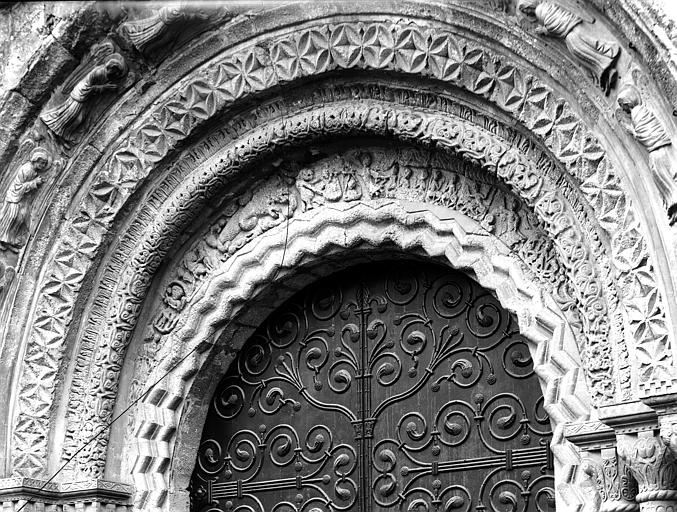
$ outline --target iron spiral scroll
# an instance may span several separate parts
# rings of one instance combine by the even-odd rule
[[[211,403],[191,483],[191,510],[203,512],[315,512],[352,510],[369,511],[448,512],[489,511],[516,512],[554,510],[553,467],[549,444],[552,433],[529,350],[513,316],[502,308],[497,299],[464,274],[446,267],[409,262],[371,264],[332,276],[298,294],[264,322],[241,351],[220,383]]]

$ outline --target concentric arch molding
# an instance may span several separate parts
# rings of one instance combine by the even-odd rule
[[[106,362],[121,361],[152,278],[164,256],[197,213],[220,194],[230,179],[252,166],[263,156],[271,155],[286,148],[309,142],[320,135],[371,134],[388,134],[404,142],[431,145],[443,148],[459,158],[467,158],[488,172],[494,173],[535,210],[555,244],[556,250],[568,271],[588,318],[584,325],[585,336],[580,349],[595,361],[596,367],[586,367],[594,398],[613,390],[613,361],[616,348],[608,340],[614,338],[610,319],[614,305],[605,297],[606,286],[599,281],[599,271],[565,192],[566,185],[540,173],[537,166],[519,151],[486,130],[457,118],[419,109],[415,110],[381,102],[349,102],[320,108],[265,124],[227,146],[184,179],[156,213],[121,269],[109,308],[104,316],[108,320],[98,326],[90,364],[83,368],[91,385],[83,400],[85,405],[73,408],[78,412],[69,417],[69,429],[78,435],[66,448],[66,454],[86,440],[111,417],[117,388],[117,367]],[[80,470],[90,474],[102,471],[107,442],[102,438],[87,456],[78,461]]]
[[[554,434],[552,448],[555,458],[555,482],[565,490],[568,502],[582,499],[576,492],[576,484],[569,481],[569,466],[579,464],[579,453],[561,434],[565,422],[586,420],[590,413],[589,394],[583,378],[574,337],[553,300],[541,291],[503,244],[470,219],[452,210],[421,204],[382,200],[329,205],[318,212],[308,212],[270,230],[238,250],[199,290],[185,312],[181,328],[171,334],[162,351],[157,354],[155,369],[147,379],[152,383],[188,355],[171,375],[153,388],[139,406],[134,432],[121,449],[130,454],[127,462],[137,490],[137,505],[141,511],[172,510],[173,499],[167,495],[187,488],[193,466],[180,462],[192,459],[200,441],[202,422],[206,413],[184,404],[199,401],[206,388],[194,382],[209,380],[216,384],[220,373],[227,367],[218,355],[227,343],[231,355],[241,347],[255,327],[251,319],[262,320],[276,304],[266,303],[261,314],[247,309],[247,304],[257,303],[256,296],[266,295],[266,288],[275,288],[272,277],[284,283],[284,293],[275,297],[279,303],[303,286],[295,282],[292,276],[302,268],[314,268],[330,257],[338,257],[347,265],[360,254],[369,253],[385,246],[396,252],[423,255],[467,272],[484,287],[495,292],[502,305],[517,316],[521,333],[528,339],[536,370],[542,382],[546,409],[551,418]],[[248,316],[235,338],[222,336],[232,325],[243,322],[242,311]]]
[[[282,38],[273,34],[252,44],[228,51],[202,67],[167,93],[135,126],[120,137],[120,144],[92,177],[88,193],[84,195],[77,214],[61,230],[61,240],[66,241],[54,249],[34,311],[50,321],[36,319],[27,342],[27,361],[20,382],[14,443],[14,471],[21,474],[37,474],[44,468],[52,395],[63,354],[63,342],[73,314],[73,305],[85,274],[115,216],[137,186],[179,144],[226,105],[279,84],[332,71],[353,68],[390,71],[422,76],[463,88],[491,102],[523,124],[541,139],[579,181],[607,233],[621,233],[611,241],[615,261],[630,277],[632,289],[649,289],[648,294],[634,295],[625,303],[632,332],[650,338],[638,340],[643,393],[668,392],[673,384],[670,375],[672,360],[666,327],[665,310],[638,223],[628,201],[623,201],[622,185],[601,145],[564,100],[558,98],[550,87],[509,59],[451,33],[450,28],[425,26],[403,20],[399,22],[322,23]],[[376,54],[383,56],[383,49],[393,54],[386,61],[374,60]],[[68,280],[58,288],[53,282],[63,281],[64,271]],[[302,57],[304,51],[311,51],[312,58]],[[106,417],[110,410],[96,411]],[[113,401],[115,393],[107,391]]]

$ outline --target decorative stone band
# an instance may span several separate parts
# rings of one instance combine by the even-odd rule
[[[3,511],[16,512],[21,509],[25,512],[64,512],[75,510],[86,512],[127,512],[132,510],[130,499],[134,491],[132,486],[120,483],[101,480],[90,480],[61,483],[51,482],[46,484],[43,480],[16,477],[14,478],[0,479],[0,502]]]
[[[677,490],[654,490],[652,491],[641,492],[637,494],[636,499],[638,503],[642,503],[652,501],[677,501]]]

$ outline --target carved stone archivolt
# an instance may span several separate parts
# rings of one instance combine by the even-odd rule
[[[482,140],[482,131],[477,127],[465,127],[462,122],[443,119],[431,114],[401,111],[391,128],[397,133],[402,129],[407,140],[432,138],[453,147],[458,147],[463,155],[483,157],[479,164],[491,168],[491,161],[498,162],[499,176],[514,178],[508,181],[517,192],[528,200],[536,202],[541,194],[549,194],[548,209],[537,210],[548,230],[558,226],[560,235],[570,233],[566,218],[553,219],[568,209],[548,181],[537,177],[536,168],[516,152],[506,151],[507,147],[498,141],[492,145],[482,145],[475,151],[475,144]],[[131,324],[129,320],[137,315],[143,300],[142,296],[159,259],[147,260],[146,254],[159,254],[163,247],[168,248],[167,240],[150,238],[147,246],[138,245],[121,274],[124,282],[127,276],[133,277],[124,294],[113,307],[113,311],[124,311],[123,315],[107,325],[99,334],[96,344],[105,352],[118,351],[122,339],[126,345]],[[183,228],[176,220],[184,222],[189,218],[184,212],[199,210],[210,196],[195,192],[204,190],[205,185],[231,173],[233,164],[242,165],[248,161],[254,162],[258,155],[258,146],[249,142],[238,142],[242,149],[227,149],[226,155],[220,157],[217,165],[205,168],[202,175],[188,181],[187,191],[178,193],[174,197],[192,197],[193,203],[177,203],[169,208],[165,207],[155,218],[156,227],[150,229],[158,233],[165,231],[164,223],[172,224],[171,231],[178,232]],[[589,266],[581,264],[589,250],[584,247],[581,238],[573,238],[560,255],[572,263],[571,272],[580,272],[579,290],[590,295],[588,300],[582,303],[591,312],[588,322],[583,326],[591,337],[594,329],[609,330],[606,316],[600,312],[606,311],[603,287],[586,285],[596,273],[595,263],[589,260]],[[334,132],[349,131],[373,120],[374,124],[370,131],[381,133],[388,129],[385,124],[394,106],[366,105],[360,108],[353,104],[331,111],[334,118],[327,121]],[[326,119],[323,111],[310,116],[304,115],[271,124],[250,137],[249,141],[266,140],[288,127],[303,134],[312,126],[322,127]],[[611,382],[611,354],[600,356],[609,362],[592,370],[598,374],[592,380]],[[81,410],[90,417],[78,421],[79,426],[92,424],[92,411],[101,410],[100,403]],[[515,168],[532,170],[531,177],[515,173]],[[100,361],[121,356],[104,355],[95,357]],[[110,393],[101,388],[97,401]],[[592,345],[587,350],[600,350],[601,346]],[[284,139],[295,140],[294,134],[290,133]],[[99,365],[98,371],[105,375],[107,371]],[[87,435],[81,428],[80,435]],[[87,466],[92,469],[91,460]]]
[[[526,184],[526,186],[532,187],[534,186],[527,181]],[[134,302],[137,304],[141,304],[140,303],[136,298]],[[305,130],[305,127],[304,129],[301,125],[300,130]],[[356,120],[358,121],[354,121],[355,123],[359,122],[359,119]],[[600,288],[598,287],[594,288],[597,289],[599,291]],[[538,187],[537,187],[533,190],[538,190]],[[129,311],[133,311],[135,309],[133,309]],[[417,122],[420,124],[420,121]],[[428,123],[427,126],[430,126]],[[109,394],[107,391],[106,394]],[[406,129],[406,125],[404,125],[405,127]],[[380,128],[381,130],[384,128]],[[455,133],[459,133],[461,132],[457,132]],[[136,308],[137,310],[139,309],[137,308]],[[557,211],[556,209],[555,212]]]
[[[226,344],[230,350],[237,350],[247,337],[249,329],[231,341],[231,335],[223,335],[223,326],[231,322],[251,323],[241,317],[245,303],[241,298],[250,297],[249,302],[258,303],[257,296],[273,274],[277,275],[281,254],[285,252],[284,269],[279,275],[280,279],[300,268],[299,262],[311,263],[336,250],[346,260],[344,247],[359,247],[361,242],[376,249],[388,241],[407,253],[419,247],[430,257],[441,256],[455,266],[471,268],[482,285],[496,290],[500,301],[516,312],[520,325],[520,332],[531,341],[537,372],[547,384],[544,392],[545,406],[558,432],[565,422],[586,418],[588,397],[572,351],[576,352],[574,337],[559,314],[541,301],[526,276],[521,276],[520,263],[506,253],[507,247],[493,237],[482,235],[483,230],[474,222],[476,233],[465,232],[461,219],[465,216],[451,213],[446,220],[414,203],[409,206],[396,200],[384,199],[371,205],[362,201],[329,203],[325,208],[298,213],[288,224],[274,227],[237,251],[227,263],[219,265],[208,285],[201,287],[184,315],[184,320],[158,348],[153,369],[147,377],[150,383],[167,368],[182,361],[172,379],[151,389],[143,403],[144,419],[133,424],[127,442],[136,458],[131,460],[129,469],[140,481],[163,481],[169,460],[160,454],[167,452],[161,447],[163,435],[181,423],[181,404],[190,396],[189,375],[210,373],[209,365]],[[577,462],[577,454],[560,434],[553,446],[556,467],[561,469],[560,475],[567,475],[564,467]],[[139,489],[142,500],[152,503],[166,503],[168,488],[154,487],[146,490]],[[200,438],[198,434],[189,440],[188,453],[195,449]],[[550,393],[561,388],[569,389],[565,395]],[[264,299],[266,312],[276,305]],[[196,343],[204,345],[198,352],[190,353]],[[262,318],[262,314],[254,311],[251,318]],[[285,233],[288,228],[289,242],[285,247]],[[293,282],[285,285],[285,289],[294,289]],[[202,340],[211,340],[207,347]],[[133,446],[144,446],[140,451]]]
[[[523,231],[525,218],[516,219],[515,197],[534,210],[544,234],[543,243],[552,248],[567,276],[565,297],[573,297],[572,311],[581,318],[582,350],[594,400],[605,403],[639,394],[667,393],[673,388],[672,355],[663,292],[659,289],[638,216],[603,146],[581,120],[576,111],[548,83],[507,54],[484,47],[476,40],[455,35],[453,27],[401,18],[399,22],[361,16],[360,21],[326,20],[295,27],[293,33],[274,32],[228,49],[169,89],[105,151],[64,223],[46,265],[26,347],[26,362],[21,372],[13,446],[13,470],[20,475],[44,473],[55,411],[54,399],[68,339],[79,339],[69,406],[65,458],[73,454],[78,444],[111,418],[125,352],[156,269],[185,228],[200,215],[206,192],[219,193],[271,153],[319,138],[348,135],[385,135],[416,144],[436,145],[496,175],[512,191],[498,203],[493,225],[481,208],[475,215],[513,250],[521,251],[530,239]],[[165,163],[207,123],[217,123],[220,113],[248,97],[292,81],[348,69],[429,78],[475,100],[496,117],[516,121],[529,137],[503,138],[498,121],[481,127],[459,116],[450,121],[444,109],[426,102],[435,95],[411,94],[408,105],[403,92],[390,98],[358,99],[336,101],[319,90],[309,101],[329,106],[271,122],[242,121],[240,133],[218,157],[203,162],[199,156],[183,164],[197,170],[180,185],[168,179],[166,189],[147,184],[147,177],[165,173]],[[323,184],[312,171],[307,180],[295,178],[266,204],[239,205],[228,228],[217,241],[224,254],[234,254],[308,211],[326,209],[340,194],[342,204],[362,201],[355,196],[370,190],[364,172],[340,171]],[[73,324],[77,297],[88,285],[93,266],[133,193],[146,186],[151,207],[140,210],[139,221],[110,249],[90,314],[79,337]],[[172,337],[193,294],[180,278],[163,294],[166,315],[155,325]],[[79,471],[102,474],[108,439],[102,438],[81,456]],[[66,126],[74,127],[82,109],[67,98],[60,106]],[[626,338],[639,361],[633,390]],[[458,183],[468,187],[468,194],[484,195],[481,180]],[[437,181],[430,175],[425,189],[448,186],[446,174]],[[538,144],[544,147],[542,159],[522,156]],[[208,275],[210,263],[197,261],[194,275]],[[617,374],[611,370],[614,358],[620,362]]]
[[[224,206],[225,212],[188,251],[170,278],[162,299],[162,309],[151,323],[157,336],[167,335],[174,329],[182,312],[202,284],[209,279],[215,268],[256,237],[294,217],[297,212],[306,212],[332,203],[392,199],[438,205],[459,211],[473,219],[504,243],[544,282],[555,290],[566,285],[564,273],[553,245],[538,217],[525,206],[493,177],[466,162],[433,154],[415,147],[400,150],[386,147],[366,148],[325,159],[301,169],[295,161],[281,163],[276,176],[253,191],[239,193],[231,192],[236,198]],[[572,325],[580,324],[580,320],[574,313],[569,320]],[[561,303],[564,309],[575,299],[571,297]],[[147,375],[142,369],[134,374]],[[552,292],[555,299],[563,298]]]

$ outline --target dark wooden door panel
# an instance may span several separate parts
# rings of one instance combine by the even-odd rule
[[[266,321],[249,340],[220,384],[212,401],[191,486],[193,511],[312,512],[336,510],[421,512],[486,510],[511,511],[554,510],[554,501],[549,421],[526,342],[520,335],[514,318],[500,306],[497,300],[464,274],[441,266],[402,262],[365,266],[331,277],[297,295]]]

